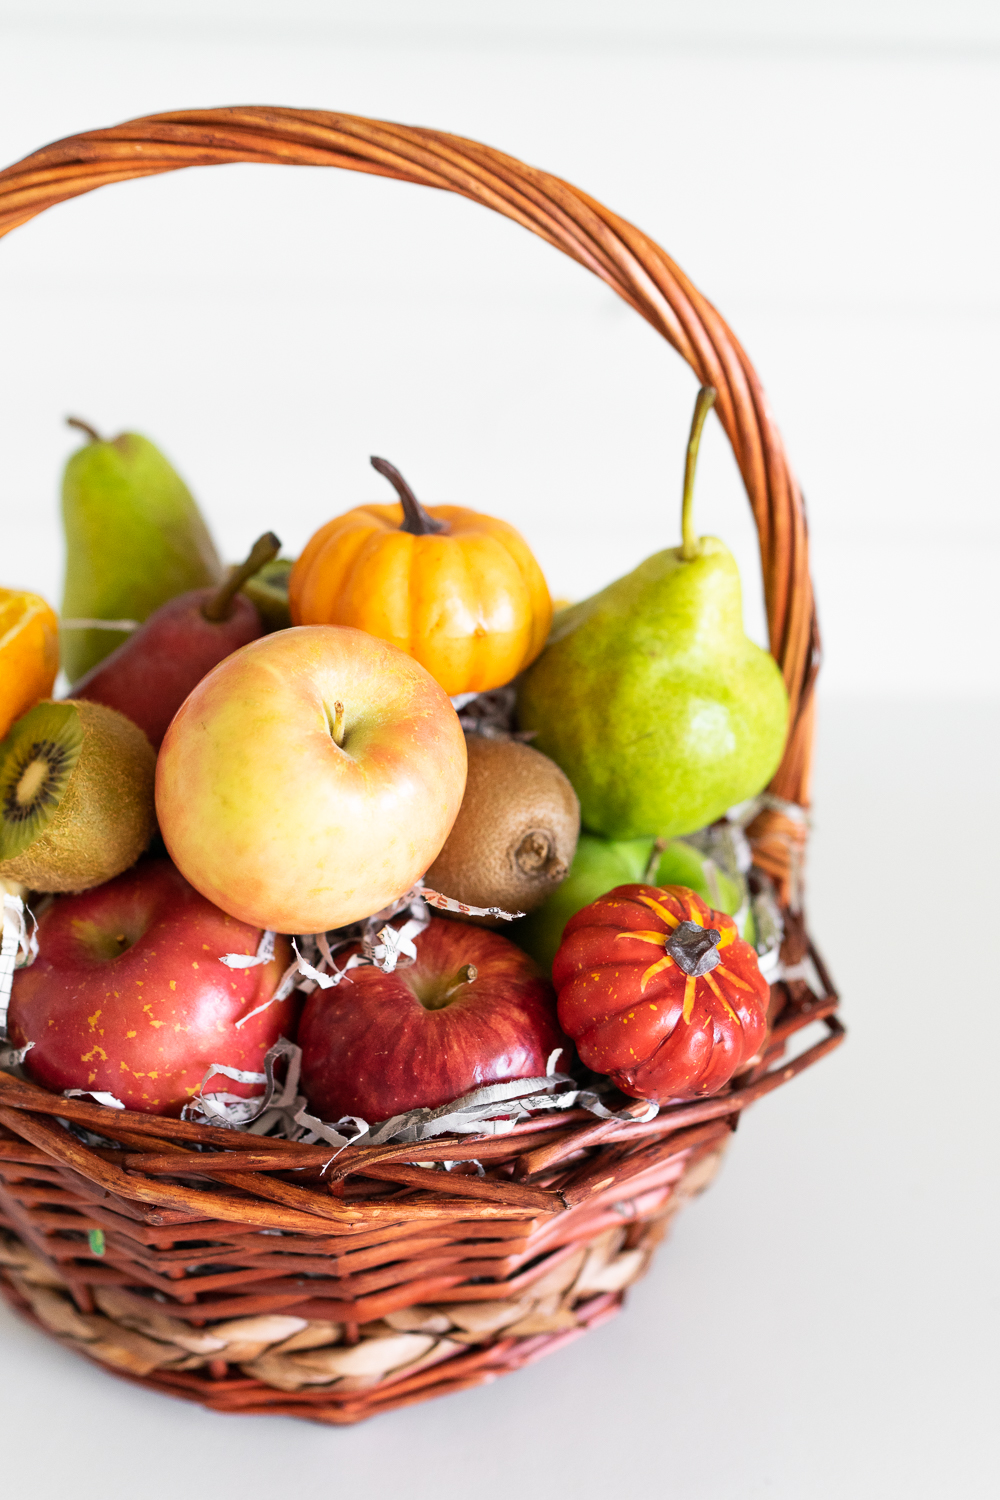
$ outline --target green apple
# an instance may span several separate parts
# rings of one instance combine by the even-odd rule
[[[670,840],[654,860],[655,841],[651,838],[615,842],[583,832],[568,876],[537,911],[515,924],[510,934],[547,972],[561,943],[563,931],[570,918],[578,911],[619,884],[648,883],[655,886],[682,885],[693,890],[714,908],[734,916],[744,904],[746,893],[743,882],[724,873],[715,862],[681,839]]]

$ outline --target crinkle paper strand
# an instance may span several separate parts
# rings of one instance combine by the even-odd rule
[[[376,1123],[353,1115],[328,1123],[309,1113],[306,1099],[298,1092],[301,1067],[301,1048],[283,1038],[266,1053],[263,1074],[216,1065],[208,1070],[202,1083],[219,1074],[245,1084],[265,1084],[264,1095],[249,1099],[226,1093],[199,1094],[185,1109],[183,1117],[255,1134],[266,1134],[310,1144],[325,1141],[338,1151],[350,1144],[374,1145],[425,1141],[447,1133],[501,1135],[536,1112],[584,1108],[599,1118],[644,1123],[656,1117],[658,1105],[642,1100],[623,1110],[610,1110],[600,1095],[617,1091],[602,1083],[582,1087],[571,1076],[555,1071],[561,1048],[551,1054],[546,1077],[515,1080],[484,1086],[436,1109],[417,1108]],[[284,1083],[278,1083],[274,1067],[282,1057],[288,1061]]]

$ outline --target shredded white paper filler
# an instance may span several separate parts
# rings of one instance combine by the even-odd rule
[[[202,1088],[217,1074],[245,1084],[264,1084],[264,1094],[249,1099],[226,1093],[199,1094],[184,1110],[183,1117],[261,1135],[265,1134],[306,1143],[327,1142],[338,1151],[349,1144],[379,1145],[394,1142],[421,1142],[446,1133],[501,1135],[509,1132],[534,1112],[584,1108],[599,1118],[644,1123],[657,1117],[658,1105],[640,1100],[624,1110],[610,1110],[601,1096],[616,1092],[603,1080],[582,1088],[571,1076],[554,1071],[561,1048],[550,1054],[547,1076],[486,1085],[436,1109],[417,1108],[374,1124],[354,1115],[329,1123],[308,1112],[306,1098],[299,1093],[301,1049],[283,1038],[266,1053],[263,1074],[216,1065],[204,1076]],[[276,1081],[275,1066],[282,1057],[288,1061],[284,1083]]]
[[[6,1038],[7,1016],[15,968],[28,967],[38,955],[37,922],[21,898],[4,890],[3,897],[2,938],[0,942],[0,1038]],[[31,923],[30,931],[26,917]]]

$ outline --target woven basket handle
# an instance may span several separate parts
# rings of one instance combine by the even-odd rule
[[[719,314],[655,242],[572,185],[484,145],[445,133],[329,112],[254,107],[164,113],[73,136],[42,149],[0,173],[0,236],[61,201],[109,183],[195,166],[248,162],[338,167],[418,183],[461,194],[521,224],[596,274],[653,326],[688,362],[700,381],[718,389],[717,413],[734,451],[758,528],[771,649],[781,666],[791,701],[790,731],[785,757],[769,788],[774,801],[807,804],[813,720],[813,691],[819,651],[803,503],[761,385],[743,350]],[[752,828],[759,859],[786,889],[804,839],[804,820],[778,805],[766,811]]]

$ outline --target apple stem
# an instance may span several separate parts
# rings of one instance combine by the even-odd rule
[[[79,430],[86,434],[91,442],[101,443],[103,440],[99,432],[90,424],[84,420],[74,416],[70,416],[66,418],[66,425]]]
[[[345,710],[343,702],[337,700],[334,705],[334,716],[330,731],[333,739],[338,748],[342,748],[345,736],[344,722],[345,718]]]
[[[226,620],[231,613],[232,602],[236,594],[246,581],[253,576],[280,552],[281,542],[273,532],[268,532],[259,537],[245,561],[231,572],[229,577],[214,594],[210,596],[202,606],[201,613],[205,620],[218,623]]]
[[[662,855],[670,843],[670,839],[662,838],[657,838],[654,842],[643,878],[643,884],[652,884],[654,875]]]
[[[467,964],[460,969],[456,976],[456,981],[445,993],[443,1000],[448,1000],[459,989],[465,985],[474,983],[478,976],[478,968],[472,964]]]
[[[682,542],[679,554],[684,561],[694,560],[700,553],[699,543],[695,532],[693,516],[693,494],[695,473],[702,431],[709,411],[716,401],[717,393],[715,388],[706,385],[699,390],[692,420],[686,456],[682,506]]]
[[[404,512],[404,519],[399,530],[416,536],[447,532],[449,527],[447,522],[433,518],[421,504],[399,471],[388,461],[373,455],[370,460],[372,467],[392,484],[398,495]]]

